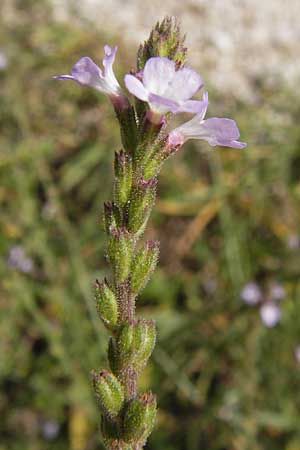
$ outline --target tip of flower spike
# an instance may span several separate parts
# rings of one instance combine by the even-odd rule
[[[181,34],[179,20],[175,17],[170,17],[166,16],[161,22],[158,22],[152,30],[148,39],[140,47],[138,53],[137,62],[138,70],[143,69],[148,59],[152,57],[159,56],[166,57],[174,61],[178,69],[185,64],[187,50],[185,46],[184,47],[185,36]]]

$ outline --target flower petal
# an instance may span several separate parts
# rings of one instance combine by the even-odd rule
[[[139,80],[134,76],[130,74],[126,74],[124,78],[124,80],[126,87],[130,93],[134,95],[141,100],[146,101],[148,100],[148,92],[145,88],[140,80]]]
[[[211,118],[201,122],[201,124],[199,124],[198,137],[206,140],[210,145],[214,146],[218,145],[231,147],[240,149],[246,147],[246,143],[240,142],[238,140],[240,134],[235,121],[231,119],[223,118]]]
[[[116,92],[118,92],[120,87],[118,82],[114,74],[113,69],[112,67],[115,59],[115,55],[117,51],[117,47],[116,45],[113,49],[109,46],[105,44],[104,49],[105,55],[102,61],[103,62],[104,70],[104,75],[107,82],[110,86],[115,86]]]
[[[83,85],[93,86],[94,87],[98,87],[102,86],[103,75],[101,69],[93,62],[91,58],[87,57],[82,57],[75,63],[71,70],[71,74],[74,79],[79,83]]]
[[[145,67],[143,73],[143,83],[148,92],[166,97],[168,97],[164,94],[167,90],[175,75],[175,62],[165,57],[153,57],[146,61]]]
[[[174,76],[167,90],[164,95],[169,98],[177,101],[181,101],[190,99],[203,85],[201,78],[195,71],[188,67],[185,67],[175,72]]]
[[[204,107],[203,103],[202,101],[194,100],[186,100],[188,101],[180,102],[180,103],[177,109],[171,112],[177,113],[184,112],[185,112],[197,114],[202,114]],[[207,105],[205,105],[205,110],[206,112]]]
[[[154,94],[149,94],[149,96],[148,100],[152,109],[158,112],[165,113],[170,111],[173,112],[177,111],[179,107],[178,103],[174,101],[164,97]]]

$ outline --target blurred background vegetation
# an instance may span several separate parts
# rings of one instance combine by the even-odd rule
[[[164,166],[160,179],[157,205],[148,228],[147,237],[160,239],[162,248],[159,267],[140,299],[139,310],[142,316],[155,318],[159,331],[158,343],[150,364],[143,375],[141,388],[151,387],[158,395],[160,408],[157,426],[146,448],[154,450],[300,450],[300,303],[299,205],[300,197],[300,98],[284,85],[273,87],[260,80],[255,87],[256,100],[249,104],[234,99],[209,87],[211,103],[209,114],[236,118],[243,140],[250,144],[244,152],[222,148],[211,152],[205,143],[197,142],[188,145]],[[65,73],[80,56],[87,54],[99,62],[104,42],[119,44],[116,66],[119,79],[135,64],[135,49],[123,46],[121,36],[107,29],[101,32],[77,17],[68,23],[54,20],[50,4],[45,0],[20,0],[14,2],[13,14],[0,18],[0,208],[0,294],[1,328],[0,351],[0,450],[94,450],[103,448],[98,431],[98,415],[89,380],[91,369],[106,366],[105,355],[108,336],[96,315],[92,293],[93,280],[106,274],[104,233],[101,225],[102,203],[111,197],[113,152],[121,146],[112,107],[103,95],[76,85],[52,80],[52,75]],[[281,320],[273,327],[266,327],[261,320],[258,306],[248,306],[241,297],[249,283],[253,283],[269,301],[271,286],[280,286],[282,293],[280,302]]]

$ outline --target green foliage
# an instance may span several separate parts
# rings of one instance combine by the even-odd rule
[[[155,275],[143,292],[139,307],[141,315],[156,319],[159,339],[148,367],[142,374],[142,388],[150,385],[159,398],[159,409],[156,427],[147,444],[150,450],[299,450],[300,368],[294,358],[294,348],[299,341],[300,251],[288,245],[291,237],[299,234],[300,162],[299,96],[283,85],[274,86],[264,80],[258,80],[255,89],[256,95],[251,104],[238,103],[235,99],[215,94],[210,115],[234,117],[249,148],[242,152],[224,149],[209,153],[207,144],[191,144],[164,165],[159,182],[157,207],[146,235],[146,239],[161,239],[161,261]],[[92,389],[87,382],[91,368],[105,365],[107,334],[98,319],[93,300],[93,280],[106,276],[105,243],[101,216],[97,230],[94,219],[100,215],[100,204],[111,196],[113,152],[121,146],[111,106],[101,94],[67,83],[51,80],[52,75],[66,72],[79,57],[87,53],[98,61],[104,42],[117,43],[126,67],[132,65],[134,55],[122,47],[122,38],[101,35],[88,26],[55,22],[50,9],[44,1],[17,1],[14,22],[0,21],[1,50],[8,56],[8,68],[0,72],[0,177],[0,247],[1,349],[0,372],[1,450],[82,450],[99,448],[98,417]],[[267,330],[261,323],[258,309],[243,304],[240,298],[241,287],[254,278],[266,293],[270,282],[279,281],[284,287],[287,296],[281,301],[282,319],[276,327]],[[33,262],[33,270],[27,273],[6,264],[10,251],[17,244]],[[58,424],[58,432],[50,438],[45,429],[50,420]],[[209,68],[200,66],[199,70],[209,75]],[[119,75],[124,72],[118,61]]]

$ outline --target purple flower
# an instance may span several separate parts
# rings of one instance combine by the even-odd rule
[[[293,234],[289,236],[287,242],[288,247],[293,250],[299,249],[300,245],[300,236],[296,234]]]
[[[205,91],[201,102],[197,102],[201,105],[197,114],[189,121],[171,131],[168,137],[168,145],[171,147],[175,147],[180,146],[189,139],[204,139],[212,146],[220,145],[240,149],[246,147],[246,143],[238,141],[240,134],[236,124],[234,120],[225,118],[211,118],[204,120],[208,105],[208,93]]]
[[[7,259],[7,265],[11,268],[17,269],[18,270],[24,273],[29,273],[33,271],[33,261],[26,255],[25,251],[22,246],[17,245],[10,247],[9,253]]]
[[[141,100],[149,103],[151,110],[157,113],[162,114],[169,112],[175,113],[184,112],[198,113],[201,109],[201,102],[196,100],[189,100],[203,85],[201,78],[195,71],[188,67],[184,67],[176,71],[175,62],[165,57],[153,57],[146,61],[145,67],[142,73],[142,82],[135,76],[128,73],[124,79],[127,90]]]
[[[60,426],[59,423],[53,420],[48,420],[42,423],[42,434],[45,439],[51,441],[49,440],[54,440],[57,436],[60,430]]]
[[[104,49],[105,55],[103,59],[104,72],[94,63],[92,59],[86,56],[79,59],[71,69],[71,74],[55,76],[54,78],[72,80],[82,85],[93,87],[102,92],[112,97],[117,97],[123,95],[119,84],[115,76],[112,68],[114,61],[117,47],[111,48],[105,44]]]
[[[295,358],[298,363],[300,363],[300,345],[297,345],[295,348],[294,352]]]
[[[0,71],[2,71],[6,69],[8,64],[8,60],[5,54],[1,50],[0,52]]]
[[[277,301],[282,300],[285,296],[285,291],[283,287],[278,283],[277,282],[273,282],[270,287],[270,290],[269,294],[271,299]]]
[[[268,301],[261,306],[260,311],[260,315],[263,322],[267,327],[272,327],[276,325],[279,321],[281,317],[281,311],[278,305],[270,301]]]
[[[261,301],[262,299],[262,293],[258,285],[254,282],[248,282],[243,288],[240,295],[241,295],[242,300],[249,305],[255,305]]]

